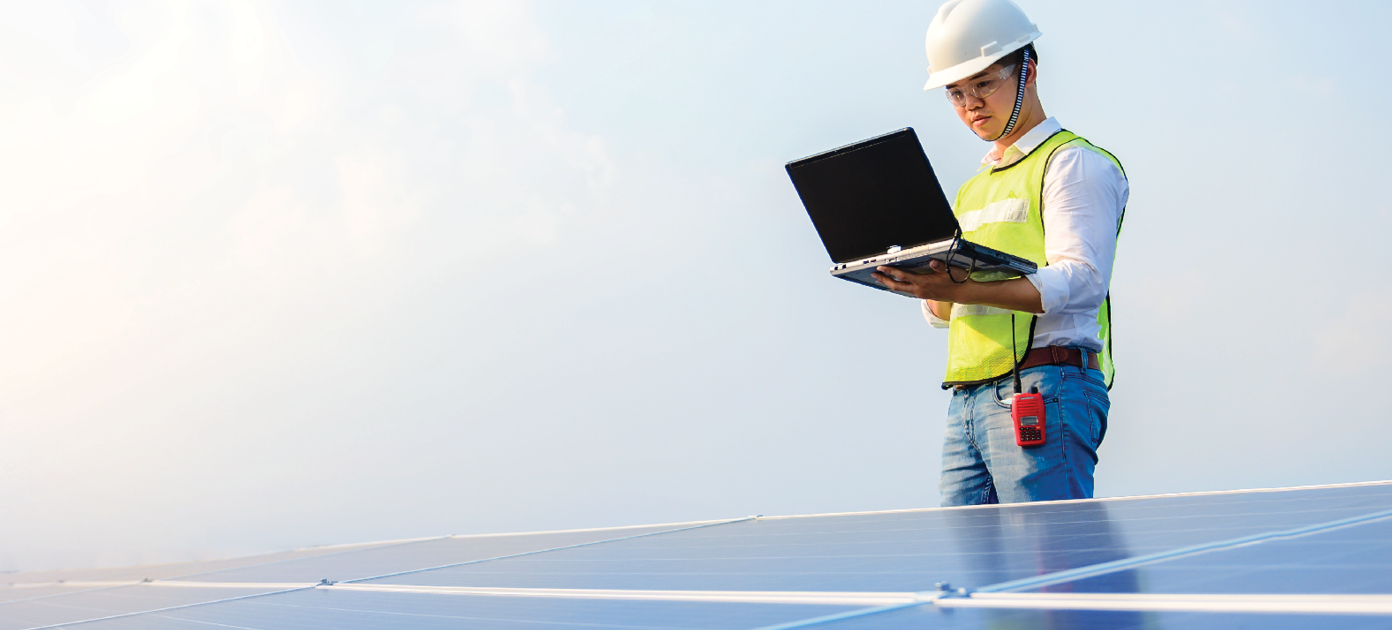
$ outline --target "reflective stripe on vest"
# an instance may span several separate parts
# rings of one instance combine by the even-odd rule
[[[1057,132],[1024,158],[1003,168],[982,170],[959,189],[954,209],[966,240],[1031,260],[1041,267],[1046,266],[1042,205],[1043,181],[1049,161],[1058,149],[1069,144],[1103,154],[1121,170],[1121,165],[1112,155],[1065,130]],[[954,305],[949,326],[949,355],[944,386],[988,382],[1009,374],[1015,364],[1021,361],[1032,345],[1035,316],[1029,313],[1014,313],[1014,330],[1011,325],[1011,311],[980,305]],[[1111,359],[1110,324],[1110,299],[1098,309],[1099,335],[1103,350],[1100,357],[1106,385],[1110,387],[1115,372]],[[1012,353],[1012,334],[1016,350]]]
[[[964,213],[957,218],[963,233],[975,231],[985,224],[1001,222],[1023,223],[1028,219],[1029,202],[1024,199],[1008,199],[989,204],[985,208]]]

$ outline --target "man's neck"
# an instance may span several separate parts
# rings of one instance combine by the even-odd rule
[[[994,141],[994,145],[988,156],[994,161],[998,161],[1004,156],[1006,151],[1030,131],[1047,119],[1040,103],[1036,98],[1029,98],[1021,113],[1016,125],[1010,134]]]

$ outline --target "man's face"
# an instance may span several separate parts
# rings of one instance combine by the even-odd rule
[[[993,141],[999,137],[1007,124],[1015,103],[1019,76],[1013,72],[1014,66],[993,65],[988,69],[969,78],[946,86],[949,99],[960,119],[982,140]]]

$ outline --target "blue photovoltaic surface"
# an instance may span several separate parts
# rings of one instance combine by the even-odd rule
[[[303,630],[309,628],[330,628],[342,630],[403,628],[415,630],[460,629],[533,630],[591,628],[641,628],[647,630],[741,630],[795,621],[850,610],[855,607],[804,605],[670,602],[439,595],[312,590],[82,625],[83,630],[205,630],[228,627],[249,630]]]
[[[55,595],[70,594],[93,589],[93,586],[53,584],[38,586],[30,586],[0,587],[0,603],[11,602],[49,597]]]
[[[163,586],[133,585],[86,590],[79,592],[19,601],[10,601],[0,604],[0,630],[16,630],[158,609],[167,607],[209,602],[273,591],[278,589],[216,588],[187,588]]]
[[[216,584],[308,583],[325,578],[340,582],[403,571],[377,584],[543,588],[759,591],[922,591],[943,580],[970,589],[1110,562],[1367,516],[1392,509],[1392,483],[1366,486],[882,513],[765,519],[675,531],[676,526],[454,538],[296,552],[189,565],[18,575],[24,586],[0,588],[0,630],[15,630],[129,613],[136,615],[84,624],[81,628],[167,628],[171,630],[218,627],[270,630],[298,628],[561,628],[594,627],[671,628],[755,628],[809,619],[861,607],[781,604],[708,603],[373,592],[315,589],[245,598],[262,591]],[[1299,537],[1217,549],[1053,586],[1046,590],[1118,593],[1388,593],[1392,583],[1392,519],[1329,529],[1316,528]],[[847,630],[886,627],[945,628],[1041,627],[1045,628],[1392,627],[1392,616],[1211,614],[937,608],[930,605],[823,626]],[[167,576],[209,584],[203,588],[155,584],[96,588],[46,584],[59,573],[97,579]],[[480,560],[474,564],[417,572],[442,565]],[[191,604],[195,606],[144,614],[140,612]]]
[[[903,629],[928,630],[1028,629],[1033,630],[1231,630],[1240,629],[1263,630],[1372,630],[1392,627],[1392,618],[1380,616],[1225,613],[1200,613],[1033,610],[993,609],[941,609],[925,606],[814,626],[814,630],[880,630]]]
[[[510,535],[454,537],[413,542],[357,551],[219,571],[181,578],[190,581],[223,582],[318,582],[323,579],[338,582],[510,555],[667,531],[689,526],[661,526]]]
[[[28,572],[0,573],[0,584],[21,584],[52,583],[62,581],[140,581],[146,579],[176,579],[185,576],[242,567],[263,566],[289,561],[359,551],[396,543],[368,543],[362,544],[305,548],[296,550],[222,559],[158,565],[144,565],[131,567],[68,569]]]
[[[1392,595],[1392,518],[1315,533],[1290,539],[1265,541],[1259,544],[1214,551],[1044,588],[1046,592],[1115,592],[1123,588],[1145,593],[1304,594],[1367,594]]]
[[[971,588],[1174,549],[1392,509],[1392,486],[1361,487],[1090,502],[1024,504],[982,508],[760,520],[394,577],[380,582],[417,585],[566,588],[705,590],[924,591],[943,581]],[[1122,593],[1136,589],[1121,578],[1105,585]]]

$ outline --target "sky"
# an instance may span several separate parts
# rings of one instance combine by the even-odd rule
[[[923,322],[916,302],[830,278],[827,257],[782,168],[786,161],[906,126],[914,127],[949,190],[969,178],[987,148],[959,123],[942,95],[925,92],[924,33],[938,3],[515,1],[309,2],[0,2],[0,571],[183,561],[317,545],[440,535],[608,526],[735,517],[937,506],[946,336]],[[1377,374],[1392,345],[1381,325],[1392,310],[1392,282],[1381,272],[1392,227],[1392,199],[1383,194],[1392,89],[1377,69],[1392,4],[1347,2],[1023,0],[1040,31],[1040,94],[1049,115],[1121,158],[1132,187],[1112,285],[1117,379],[1096,477],[1098,497],[1392,479],[1389,415]]]

